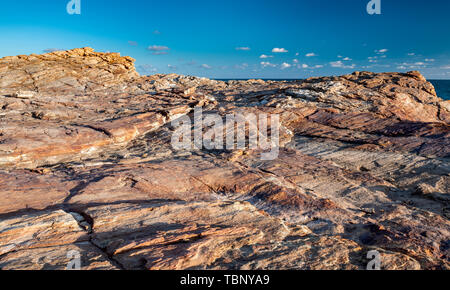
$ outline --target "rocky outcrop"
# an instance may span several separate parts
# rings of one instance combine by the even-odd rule
[[[68,253],[79,253],[82,269],[365,269],[369,261],[367,252],[375,250],[381,253],[381,269],[450,269],[450,201],[450,103],[439,98],[430,83],[418,72],[378,74],[358,71],[350,75],[281,82],[255,80],[226,82],[178,75],[139,76],[134,69],[133,59],[115,54],[95,52],[88,48],[38,55],[0,58],[0,269],[66,269],[72,258]],[[183,116],[193,117],[194,108],[202,108],[205,114],[213,112],[223,117],[229,113],[278,115],[280,119],[280,144],[278,159],[262,160],[261,151],[246,147],[234,150],[175,150],[171,144],[173,132],[172,121]]]

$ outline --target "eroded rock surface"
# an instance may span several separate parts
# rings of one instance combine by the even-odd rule
[[[82,269],[365,269],[369,261],[367,252],[375,250],[381,253],[381,269],[450,269],[450,244],[450,103],[439,98],[430,83],[418,72],[376,74],[362,71],[339,77],[326,77],[290,82],[252,80],[226,82],[176,75],[139,76],[134,69],[133,59],[115,54],[95,52],[89,48],[38,55],[6,57],[0,63],[0,269],[66,269],[73,257],[67,253],[79,253]],[[262,160],[260,151],[248,148],[232,150],[175,150],[171,144],[173,129],[170,122],[184,116],[193,117],[194,108],[202,108],[204,114],[216,113],[223,117],[230,113],[262,113],[280,118],[280,145],[278,159]]]

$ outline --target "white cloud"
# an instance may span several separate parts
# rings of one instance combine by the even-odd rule
[[[252,49],[249,47],[236,47],[235,49],[239,51],[249,51]]]
[[[299,56],[300,54],[298,51],[295,55],[295,56]]]
[[[291,64],[285,63],[285,62],[281,64],[281,69],[286,69],[291,67]]]
[[[313,70],[314,69],[322,68],[325,66],[321,65],[317,65],[311,66],[307,64],[299,64],[298,63],[297,68],[302,69],[309,69]]]
[[[434,59],[425,59],[426,62],[433,62],[436,60]]]
[[[378,50],[375,50],[375,53],[379,54],[383,54],[389,51],[387,50],[389,49],[382,49]]]
[[[269,55],[262,54],[260,57],[260,59],[274,58],[272,57],[274,56]]]
[[[156,45],[151,45],[153,46],[149,46],[147,49],[151,51],[158,51],[169,50],[170,48],[166,46]]]
[[[351,61],[352,59],[348,57],[346,57],[342,59],[344,60],[342,61]]]
[[[304,56],[309,57],[311,57],[318,56],[314,53],[308,53]]]
[[[237,65],[233,66],[237,69],[241,69],[243,70],[249,67],[248,63],[243,63],[239,65]]]
[[[341,67],[343,66],[343,62],[341,61],[337,61],[333,62],[330,62],[330,65],[333,67]]]
[[[409,53],[406,55],[411,56],[415,56],[415,53]]]
[[[371,63],[377,63],[378,62],[377,58],[379,57],[375,56],[373,57],[368,57],[368,61]]]
[[[203,64],[202,63],[201,68],[207,69],[211,69],[213,68],[209,65],[207,64]]]
[[[268,67],[276,67],[276,65],[269,62],[262,62],[260,63],[263,68]]]
[[[286,53],[289,51],[284,48],[273,48],[272,51],[274,53]]]
[[[423,62],[419,62],[411,63],[404,62],[402,63],[396,64],[398,65],[397,68],[402,69],[414,69],[425,68],[427,64]]]
[[[170,48],[166,46],[157,45],[154,45],[150,46],[146,49],[152,52],[152,54],[157,55],[167,54],[170,49]]]
[[[330,62],[331,67],[338,68],[351,69],[355,68],[355,65],[354,64],[350,65],[346,65],[341,61],[336,61],[334,62]]]
[[[450,69],[450,65],[446,65],[448,66],[443,66],[440,68],[445,69]]]
[[[170,69],[175,70],[178,68],[176,66],[169,64],[166,66]]]
[[[293,59],[293,63],[299,63],[298,59]]]

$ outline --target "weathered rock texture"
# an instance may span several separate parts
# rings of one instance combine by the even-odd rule
[[[139,76],[134,69],[133,59],[115,54],[98,53],[86,48],[40,55],[0,58],[0,269],[65,269],[70,261],[69,251],[79,251],[82,269],[365,269],[368,262],[367,253],[372,250],[379,250],[383,269],[450,269],[450,162],[450,104],[437,96],[432,85],[418,72],[378,74],[359,72],[339,77],[312,78],[304,81],[280,82],[255,80],[226,82],[176,75]],[[272,161],[262,161],[258,150],[215,150],[175,151],[170,144],[173,129],[169,122],[183,115],[191,116],[195,107],[223,115],[233,112],[279,114],[281,123],[279,157]]]

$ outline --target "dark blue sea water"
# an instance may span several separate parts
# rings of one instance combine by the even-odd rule
[[[430,81],[434,86],[438,96],[443,99],[446,100],[450,100],[450,80],[430,80]]]
[[[434,86],[438,96],[441,98],[445,100],[450,100],[450,80],[429,80]],[[285,79],[287,80],[281,79],[277,79],[277,81],[295,81],[295,79]],[[217,79],[223,81],[227,81],[230,79]],[[237,80],[246,80],[244,79],[234,79]],[[272,80],[270,79],[263,79],[266,80]]]

